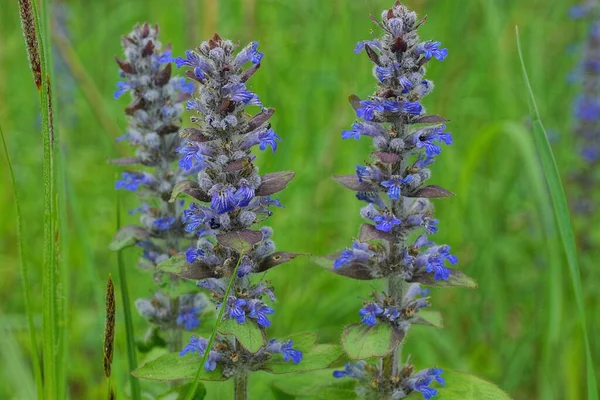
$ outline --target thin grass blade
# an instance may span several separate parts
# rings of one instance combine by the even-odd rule
[[[184,400],[193,400],[195,394],[198,388],[199,378],[206,362],[209,356],[216,334],[226,308],[224,304],[220,309],[217,319],[214,326],[201,362],[196,373],[196,376],[192,382],[191,387],[186,396]],[[244,252],[242,251],[239,256],[236,266],[229,281],[226,292],[225,291],[224,299],[228,299],[233,283],[234,279],[236,278],[238,269]]]
[[[23,290],[25,301],[25,309],[28,326],[32,356],[32,365],[37,392],[38,399],[43,399],[43,386],[40,361],[38,357],[39,353],[36,330],[33,319],[34,313],[31,299],[31,295],[28,266],[25,260],[22,225],[22,216],[14,172],[3,131],[0,123],[0,135],[6,156],[13,193],[16,212],[16,217],[17,229],[16,229],[18,244],[19,260]]]
[[[122,251],[117,251],[117,257],[119,280],[125,321],[127,349],[129,368],[129,373],[137,368],[136,348],[131,311],[126,272]],[[132,400],[141,400],[141,392],[139,380],[130,373],[131,395]],[[120,208],[120,201],[117,195],[116,223],[117,227],[117,231],[121,229]]]
[[[559,232],[566,255],[570,273],[583,335],[585,351],[588,400],[598,400],[598,394],[593,361],[589,342],[582,287],[576,247],[567,200],[558,169],[546,132],[541,121],[539,113],[524,61],[519,38],[518,26],[516,30],[518,52],[521,63],[523,75],[528,92],[530,111],[532,122],[534,138],[552,202]]]

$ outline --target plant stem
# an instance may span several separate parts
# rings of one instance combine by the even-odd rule
[[[234,400],[247,400],[248,377],[248,375],[245,371],[244,373],[235,376],[234,385]]]

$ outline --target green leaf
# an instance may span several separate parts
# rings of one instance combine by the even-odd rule
[[[333,369],[322,370],[291,375],[286,375],[278,377],[273,382],[273,386],[275,391],[295,398],[300,397],[307,397],[328,400],[345,400],[358,398],[355,389],[357,381],[354,379],[337,379],[333,378]]]
[[[302,332],[291,335],[287,336],[282,340],[293,340],[293,348],[299,350],[303,352],[309,351],[315,344],[317,339],[317,335],[312,332]]]
[[[191,387],[191,383],[189,383],[184,385],[178,386],[164,394],[158,396],[155,400],[183,400],[187,392]],[[197,389],[192,399],[193,400],[203,400],[206,396],[207,391],[204,385],[200,384]]]
[[[421,310],[418,314],[417,319],[418,320],[413,323],[418,324],[432,326],[438,328],[443,328],[443,318],[440,312],[436,311]]]
[[[393,329],[388,324],[378,323],[371,327],[362,324],[353,324],[345,328],[342,334],[342,345],[349,358],[357,360],[366,359],[374,357],[383,357],[391,353],[400,343],[403,337],[402,333]]]
[[[247,350],[252,353],[256,353],[260,348],[266,345],[266,338],[264,333],[254,321],[250,320],[246,320],[246,322],[242,324],[237,323],[234,319],[228,319],[219,324],[218,331],[222,334],[235,336],[241,345]]]
[[[431,386],[439,391],[434,400],[510,400],[510,397],[503,391],[495,385],[473,375],[456,371],[448,370],[444,370],[442,375],[446,383],[444,387],[434,382]],[[418,392],[414,392],[407,398],[410,400],[418,400],[422,399],[422,394]]]
[[[598,391],[595,374],[594,365],[589,342],[583,292],[581,281],[576,245],[570,218],[569,207],[556,162],[545,130],[542,123],[527,72],[521,49],[518,28],[516,28],[517,44],[523,75],[528,93],[530,111],[535,142],[554,209],[557,224],[567,259],[579,317],[582,329],[586,360],[587,391],[589,400],[598,400]]]
[[[308,351],[303,351],[303,358],[300,363],[296,364],[291,361],[284,361],[283,355],[279,354],[274,355],[272,360],[266,363],[262,369],[273,374],[284,374],[309,371],[329,368],[332,364],[343,356],[343,351],[338,345],[323,344],[315,345]]]
[[[124,248],[134,245],[140,241],[148,237],[148,232],[142,228],[138,226],[129,225],[121,228],[117,233],[114,238],[112,242],[110,243],[109,248],[112,251],[118,251]]]
[[[132,375],[141,379],[163,381],[173,381],[193,379],[203,359],[196,354],[188,354],[181,356],[177,353],[171,353],[160,357],[145,364],[132,372]],[[222,381],[228,379],[223,377],[219,365],[215,371],[206,371],[203,367],[199,377],[200,380],[214,381]]]

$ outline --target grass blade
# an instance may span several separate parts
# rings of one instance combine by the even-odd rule
[[[62,309],[57,294],[57,289],[62,290],[60,283],[61,275],[57,268],[56,257],[56,248],[60,239],[57,229],[59,225],[58,212],[56,205],[56,177],[54,148],[55,144],[50,73],[48,65],[48,45],[45,20],[41,21],[35,0],[19,0],[19,5],[21,21],[35,83],[39,91],[42,119],[43,155],[43,199],[44,206],[42,294],[43,302],[43,379],[44,399],[51,400],[58,399],[64,387],[62,373],[63,369],[58,367],[62,353],[57,350],[61,348],[63,327],[58,318],[58,310]],[[45,17],[47,6],[46,1],[42,1],[42,11]]]
[[[43,399],[43,387],[41,369],[36,331],[33,319],[34,314],[31,300],[31,296],[28,267],[25,259],[22,226],[22,216],[19,199],[14,172],[3,131],[1,124],[0,126],[0,135],[6,156],[13,193],[16,212],[18,247],[19,259],[25,304],[32,356],[32,365],[36,386],[38,399]]]
[[[238,261],[230,279],[223,300],[223,304],[220,309],[217,319],[214,326],[201,362],[196,373],[196,375],[184,400],[193,400],[195,394],[198,388],[199,378],[210,353],[218,328],[223,316],[226,307],[226,303],[238,270],[244,252],[242,251],[239,256]]]
[[[516,28],[517,44],[523,75],[528,91],[529,103],[535,142],[546,180],[553,205],[556,221],[566,255],[570,273],[583,335],[585,350],[588,400],[598,400],[597,386],[588,335],[582,287],[575,241],[571,223],[567,200],[551,147],[541,120],[531,85],[527,73],[520,44],[518,28]]]
[[[137,368],[136,349],[130,303],[126,273],[125,264],[123,257],[122,251],[117,251],[117,258],[119,277],[124,314],[126,333],[127,350],[129,367],[129,373]],[[131,397],[134,400],[141,400],[141,392],[139,380],[130,373]],[[118,195],[117,197],[117,215],[116,219],[117,227],[117,231],[121,228],[120,210],[120,203]]]

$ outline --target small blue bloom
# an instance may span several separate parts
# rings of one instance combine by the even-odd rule
[[[388,67],[380,66],[375,67],[375,72],[380,82],[384,82],[386,79],[390,79],[396,76],[399,66],[400,65],[396,62],[390,64]]]
[[[273,130],[269,128],[268,130],[262,133],[258,136],[259,142],[259,147],[263,152],[269,145],[272,149],[273,154],[277,148],[277,142],[282,140]]]
[[[398,81],[400,85],[403,89],[402,93],[405,94],[409,92],[413,87],[414,86],[412,82],[406,76],[402,76],[398,78]]]
[[[382,50],[382,45],[380,41],[378,40],[364,40],[366,41],[362,41],[358,42],[354,50],[354,53],[358,54],[364,50],[365,49],[365,45],[367,45],[372,48],[376,49],[380,51]]]
[[[126,92],[133,89],[133,88],[129,82],[117,82],[117,86],[118,88],[119,89],[114,92],[114,98],[117,99],[119,98]]]
[[[444,132],[445,126],[441,124],[441,126],[429,129],[415,133],[409,140],[418,148],[424,148],[426,156],[429,158],[435,157],[441,153],[441,147],[436,143],[443,142],[447,145],[452,145],[452,137],[450,133]]]
[[[247,304],[247,301],[243,299],[238,299],[234,296],[230,296],[227,301],[228,313],[229,318],[234,319],[240,324],[245,323],[246,314],[244,308]]]
[[[197,315],[200,311],[198,308],[191,307],[181,311],[178,315],[176,321],[177,325],[183,325],[185,330],[192,330],[196,328],[200,325],[200,321]]]
[[[385,205],[385,204],[377,192],[359,192],[356,194],[356,198],[361,201],[364,201],[371,204],[375,204],[384,209]]]
[[[378,137],[386,135],[386,131],[379,124],[367,122],[354,123],[351,130],[346,130],[342,132],[342,139],[346,140],[351,138],[357,140],[361,137],[361,135],[373,137]]]
[[[194,262],[205,254],[203,250],[201,249],[197,249],[191,248],[186,251],[185,256],[186,254],[186,260],[189,264]]]
[[[175,221],[175,217],[161,217],[163,218],[156,219],[153,223],[154,227],[155,227],[159,230],[166,230],[170,229],[173,225]]]
[[[373,302],[367,304],[359,310],[359,314],[361,317],[361,321],[368,326],[374,326],[376,323],[376,316],[383,314],[383,309],[377,304]]]
[[[254,318],[260,326],[265,327],[270,327],[271,323],[267,316],[274,313],[273,309],[267,306],[259,300],[254,299],[249,302],[248,308],[251,312],[247,315],[251,318]]]
[[[190,50],[185,52],[186,58],[179,57],[175,59],[175,63],[178,69],[183,66],[188,66],[193,68],[194,74],[198,79],[205,79],[206,77],[205,73],[206,73],[212,70],[211,65],[202,57],[198,54]]]
[[[438,391],[435,389],[430,387],[431,383],[435,381],[443,385],[445,384],[445,382],[441,375],[443,371],[438,368],[433,368],[431,369],[423,370],[408,379],[407,384],[412,390],[420,392],[426,400],[430,400],[432,398],[437,395]]]
[[[188,82],[184,77],[181,77],[176,80],[175,84],[175,88],[179,91],[186,94],[193,94],[195,87],[193,83],[192,82]]]
[[[242,65],[249,61],[256,65],[260,63],[264,54],[258,51],[257,52],[258,42],[254,41],[247,46],[239,52],[235,59],[235,61],[238,65]]]
[[[396,200],[400,199],[401,192],[401,188],[405,185],[409,183],[415,178],[410,174],[403,178],[398,176],[393,177],[389,180],[383,181],[381,183],[382,186],[388,189],[387,193],[390,199]]]
[[[346,264],[355,262],[367,263],[371,258],[376,253],[370,249],[368,243],[355,242],[352,247],[352,248],[343,250],[338,258],[334,263],[334,269],[339,268]]]
[[[396,218],[394,214],[388,212],[383,215],[374,216],[373,221],[377,224],[375,229],[385,232],[390,232],[395,225],[401,224],[400,220]]]
[[[211,208],[217,212],[217,214],[223,214],[235,210],[237,203],[235,196],[235,189],[228,185],[219,184],[210,189],[211,201]]]
[[[255,190],[253,186],[245,179],[240,179],[240,186],[235,193],[235,198],[239,207],[246,207],[255,196]]]
[[[136,191],[140,186],[145,185],[150,185],[154,183],[154,179],[151,175],[143,173],[129,172],[123,172],[121,180],[116,181],[115,186],[116,189],[125,189],[131,191]]]
[[[193,353],[197,352],[200,356],[204,355],[208,344],[208,340],[203,338],[192,336],[189,343],[184,348],[180,353],[180,356],[183,356],[188,353]],[[206,371],[211,371],[216,370],[217,362],[221,360],[222,356],[218,352],[214,351],[210,351],[209,356],[204,366]]]
[[[366,362],[364,361],[360,361],[356,362],[346,362],[344,370],[340,371],[338,370],[333,372],[333,376],[336,378],[350,377],[360,380],[366,376],[365,370]]]
[[[180,147],[176,150],[183,156],[179,162],[180,169],[181,168],[188,171],[197,166],[199,169],[203,169],[205,165],[204,162],[204,155],[209,155],[211,152],[206,146],[201,143],[197,142],[187,142]]]
[[[266,350],[271,353],[280,353],[283,355],[284,361],[291,361],[297,364],[302,360],[303,356],[302,352],[298,350],[292,348],[293,344],[293,340],[288,340],[283,342],[279,342],[275,339],[271,339],[267,345]]]
[[[229,84],[224,86],[223,89],[227,96],[233,101],[247,105],[253,105],[262,106],[262,105],[257,95],[247,90],[247,89],[244,83],[238,83],[234,84]]]
[[[413,115],[420,115],[423,109],[422,105],[417,101],[413,102],[404,102],[402,105],[402,109],[403,111]]]
[[[385,112],[384,103],[379,100],[364,100],[360,101],[361,107],[356,110],[357,116],[367,121],[373,120],[375,111],[380,112]]]
[[[416,50],[416,54],[423,54],[424,58],[428,59],[428,60],[434,57],[440,61],[443,61],[448,55],[448,50],[444,48],[443,50],[439,48],[441,44],[440,42],[427,41],[419,45]]]

